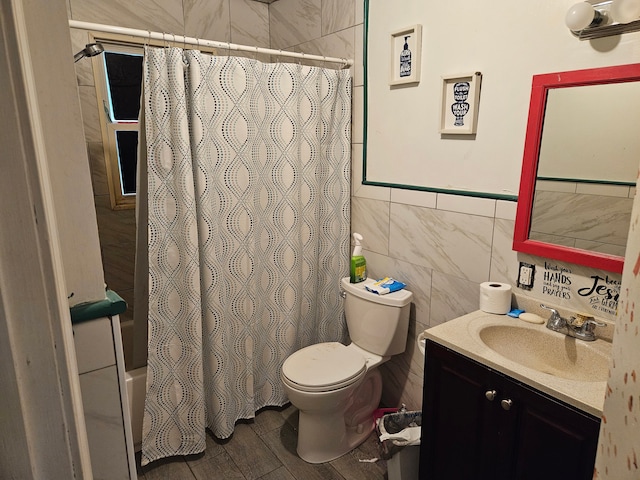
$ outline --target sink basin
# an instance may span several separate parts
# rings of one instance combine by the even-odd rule
[[[480,329],[478,333],[482,343],[499,355],[509,360],[531,369],[560,378],[584,382],[603,382],[607,380],[611,345],[601,340],[594,342],[586,342],[544,329],[539,329],[510,325],[489,325]]]

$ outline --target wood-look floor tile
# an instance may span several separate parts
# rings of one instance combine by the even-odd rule
[[[230,441],[223,446],[225,450],[233,460],[247,480],[255,480],[279,468],[283,465],[276,457],[263,441],[253,430],[249,424],[238,423]]]
[[[260,478],[259,480],[298,480],[283,466],[276,470]]]
[[[386,462],[381,460],[375,463],[363,462],[359,460],[366,460],[375,458],[379,458],[380,455],[376,433],[374,432],[366,441],[357,448],[341,457],[331,462],[331,465],[347,480],[384,480],[386,472]]]
[[[312,480],[342,480],[344,479],[332,465],[328,463],[322,464],[311,464],[306,462],[299,458],[296,452],[297,437],[297,433],[289,423],[285,423],[281,429],[272,431],[266,434],[261,437],[291,474],[297,479]]]
[[[245,480],[245,478],[237,466],[224,450],[220,455],[204,457],[202,460],[195,464],[189,463],[192,472],[197,480],[223,479],[228,480]]]
[[[215,438],[208,428],[206,431],[207,435],[206,440],[205,451],[199,454],[186,456],[184,458],[188,465],[192,467],[202,462],[208,461],[216,457],[226,453],[223,445],[228,441],[224,440],[220,440]]]
[[[251,423],[248,423],[257,435],[263,435],[275,429],[280,429],[286,420],[281,414],[288,409],[289,405],[285,407],[267,407],[259,411]]]
[[[189,467],[182,457],[170,457],[172,458],[158,460],[142,468],[145,480],[193,480],[196,478],[191,471]]]

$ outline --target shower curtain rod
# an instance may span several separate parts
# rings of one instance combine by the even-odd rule
[[[207,40],[165,33],[155,32],[144,30],[121,27],[74,20],[69,20],[69,25],[71,28],[88,30],[126,35],[149,39],[167,41],[191,45],[204,46],[229,50],[235,50],[248,52],[269,54],[302,59],[336,63],[340,63],[346,66],[352,66],[354,61],[351,59],[332,57],[264,48],[262,47],[242,45],[224,42]]]

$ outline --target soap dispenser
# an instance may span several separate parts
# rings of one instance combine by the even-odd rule
[[[351,259],[350,272],[350,283],[358,283],[367,279],[366,260],[362,253],[362,248],[360,242],[364,239],[358,232],[353,234],[355,245]]]

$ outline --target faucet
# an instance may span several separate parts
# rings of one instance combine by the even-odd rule
[[[596,326],[603,327],[607,324],[598,322],[593,319],[578,315],[578,318],[572,317],[568,320],[561,316],[556,309],[548,307],[540,303],[540,307],[551,311],[551,315],[546,323],[546,327],[552,330],[566,335],[575,338],[585,341],[594,341],[596,338],[594,331]]]

